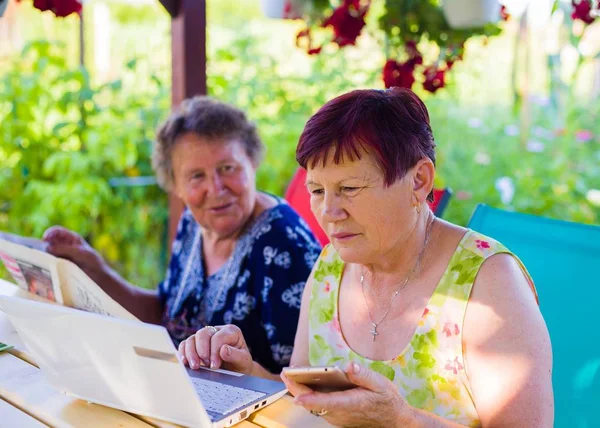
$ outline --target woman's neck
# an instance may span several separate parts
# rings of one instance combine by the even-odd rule
[[[356,266],[357,278],[364,276],[365,285],[370,284],[368,288],[377,289],[383,291],[389,288],[395,288],[409,276],[413,279],[421,271],[427,260],[431,251],[431,239],[435,232],[435,217],[428,211],[417,219],[413,228],[407,238],[397,243],[391,250],[387,250],[378,256],[374,262]]]
[[[240,225],[235,231],[226,235],[219,234],[207,228],[202,228],[202,237],[204,254],[211,254],[213,257],[227,259],[233,252],[237,242],[252,222],[266,210],[278,205],[278,201],[274,198],[262,193],[257,193],[254,207],[251,213]]]

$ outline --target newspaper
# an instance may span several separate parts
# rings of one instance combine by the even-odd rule
[[[115,301],[82,270],[75,264],[69,260],[58,258],[44,251],[46,246],[44,242],[32,239],[19,237],[14,235],[2,234],[0,241],[0,258],[18,286],[32,293],[63,305],[83,310],[125,319],[137,320],[137,318]]]

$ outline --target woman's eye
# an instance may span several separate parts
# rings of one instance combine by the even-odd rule
[[[191,178],[195,180],[200,179],[204,177],[204,174],[200,173],[194,173]]]
[[[221,171],[226,173],[231,172],[234,170],[234,166],[232,165],[224,165],[221,167]]]
[[[323,193],[323,189],[314,189],[309,192],[313,195],[322,195]]]
[[[359,187],[351,187],[345,186],[341,188],[343,192],[354,192],[360,189]]]

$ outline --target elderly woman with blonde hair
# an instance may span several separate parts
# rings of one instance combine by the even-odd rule
[[[207,97],[195,97],[184,102],[159,129],[153,156],[154,169],[161,186],[177,195],[186,206],[179,223],[170,261],[164,281],[152,292],[131,285],[114,271],[106,262],[81,236],[69,230],[55,226],[46,231],[44,238],[50,244],[47,251],[75,262],[110,295],[141,320],[165,325],[179,348],[186,345],[185,338],[198,331],[198,336],[203,337],[217,331],[216,325],[228,325],[243,335],[265,373],[278,373],[288,364],[291,356],[303,289],[307,278],[320,250],[320,246],[306,224],[284,200],[256,190],[256,171],[262,159],[264,148],[255,126],[240,109]],[[220,365],[220,358],[208,354],[202,355],[191,363],[192,368]]]

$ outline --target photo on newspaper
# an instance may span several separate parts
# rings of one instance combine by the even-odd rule
[[[137,320],[138,319],[112,298],[81,269],[69,260],[58,258],[46,252],[41,242],[26,238],[22,239],[13,235],[7,238],[7,234],[0,234],[0,258],[17,285],[27,291],[54,302],[82,310],[125,319]]]

